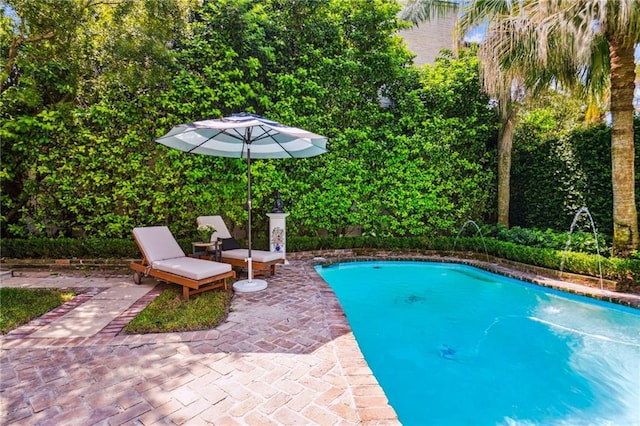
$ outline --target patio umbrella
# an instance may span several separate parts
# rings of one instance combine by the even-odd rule
[[[265,280],[253,280],[251,252],[251,159],[288,158],[312,157],[327,152],[326,147],[327,138],[299,128],[291,127],[266,119],[258,115],[243,112],[219,119],[212,119],[177,125],[166,134],[156,140],[158,143],[190,153],[206,155],[247,159],[248,257],[248,279],[239,281],[234,284],[234,290],[245,292],[262,290],[268,286]]]

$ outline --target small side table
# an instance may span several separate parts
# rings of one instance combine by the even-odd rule
[[[221,261],[221,242],[217,241],[212,241],[210,242],[192,242],[192,253],[193,257],[205,258],[217,261]]]

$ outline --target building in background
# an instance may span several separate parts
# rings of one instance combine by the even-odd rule
[[[417,26],[415,26],[410,29],[403,30],[398,33],[405,41],[409,50],[416,54],[414,61],[415,65],[433,64],[441,49],[455,50],[456,44],[454,37],[454,29],[458,13],[456,10],[447,14],[441,14],[426,22],[422,22]]]

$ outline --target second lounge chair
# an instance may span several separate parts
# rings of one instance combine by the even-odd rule
[[[215,216],[201,216],[197,218],[197,225],[208,224],[213,225],[216,230],[212,235],[211,240],[214,241],[218,240],[221,241],[221,262],[229,264],[236,267],[247,268],[248,249],[242,248],[232,237],[224,221],[220,215]],[[263,274],[269,271],[272,276],[276,271],[276,264],[285,264],[284,253],[273,252],[261,250],[252,249],[252,268],[254,274]]]

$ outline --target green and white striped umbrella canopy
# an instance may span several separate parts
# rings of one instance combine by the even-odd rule
[[[299,128],[291,127],[269,120],[257,115],[246,113],[239,113],[225,118],[205,120],[175,126],[171,131],[156,140],[158,143],[190,153],[224,157],[263,159],[274,158],[300,158],[316,156],[327,152],[326,146],[327,138]]]

